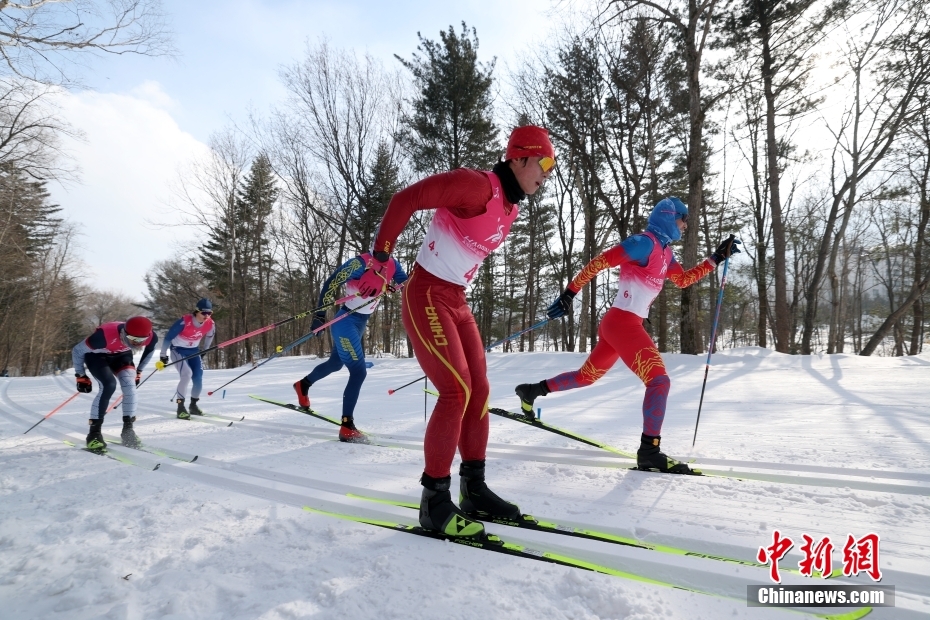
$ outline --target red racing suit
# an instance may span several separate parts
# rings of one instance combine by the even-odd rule
[[[643,327],[643,319],[647,317],[650,306],[661,290],[666,278],[681,289],[690,286],[711,272],[717,266],[710,257],[686,272],[675,259],[670,248],[662,245],[651,232],[634,236],[599,255],[586,265],[567,288],[577,292],[601,271],[613,267],[620,267],[618,295],[611,308],[607,311],[598,328],[598,342],[579,370],[563,373],[546,381],[549,391],[561,391],[591,385],[602,377],[620,359],[641,379],[647,388],[643,403],[643,434],[659,437],[664,419],[670,383],[662,358],[654,342]],[[643,256],[636,256],[636,250],[647,247]]]
[[[487,412],[489,393],[484,347],[474,318],[466,302],[465,289],[486,256],[502,244],[519,210],[505,198],[498,178],[493,172],[459,169],[426,178],[395,194],[388,207],[375,240],[374,250],[389,252],[413,213],[418,210],[437,209],[402,295],[402,319],[419,364],[440,393],[429,422],[424,440],[425,473],[434,479],[448,476],[457,447],[463,461],[484,460],[489,429]]]

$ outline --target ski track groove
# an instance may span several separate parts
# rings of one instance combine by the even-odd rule
[[[203,482],[217,488],[245,493],[249,495],[270,499],[267,494],[269,492],[260,485],[248,482],[247,478],[257,478],[274,482],[284,480],[286,484],[319,490],[311,479],[284,473],[269,471],[201,456],[192,466],[200,465],[204,467],[223,471],[227,473],[232,472],[241,476],[245,476],[246,480],[241,479],[233,480],[235,488],[230,488],[221,476],[206,475],[212,479],[212,483],[207,481],[203,476],[196,476]],[[188,464],[183,464],[147,453],[120,447],[115,447],[113,451],[125,454],[134,458],[152,463],[159,462],[158,470],[167,473],[173,473],[180,468],[186,468]],[[304,431],[302,434],[321,439],[333,441],[334,437],[331,431],[308,431],[299,427],[292,429],[286,427],[295,427],[297,425],[252,421],[253,425],[263,430],[285,434],[291,434],[295,430],[299,429]],[[612,507],[617,510],[629,510],[635,508],[647,514],[654,498],[649,497],[641,501],[630,500],[629,493],[622,503],[617,503],[602,497],[597,498],[599,509],[603,512],[609,512],[609,508]],[[578,546],[553,545],[548,543],[543,546],[552,549],[561,549],[564,553],[599,563],[610,565],[608,560],[598,554],[593,556]],[[533,547],[535,543],[523,541],[509,534],[509,528],[491,525],[492,531],[501,535],[506,540]],[[23,413],[35,415],[32,411],[13,402],[7,392],[8,383],[6,383],[0,395],[2,399]],[[750,534],[758,534],[758,521],[754,519],[739,519],[745,526],[745,531]],[[714,517],[711,515],[704,515],[695,511],[693,507],[686,513],[682,513],[682,518],[700,523],[702,516]],[[349,506],[357,513],[357,505],[351,502],[342,501],[333,503],[335,512],[343,511]],[[396,520],[405,520],[394,513],[365,510],[376,518],[383,518],[387,517]],[[738,485],[733,490],[738,490],[742,482],[734,480],[720,480],[728,486]],[[520,477],[528,482],[530,489],[537,480],[530,480],[526,473],[521,473]],[[541,514],[543,518],[554,520],[561,522],[568,522],[553,515]],[[674,546],[693,548],[681,543],[681,539],[677,539],[673,542],[668,542]],[[542,465],[538,463],[524,463],[524,468],[533,467],[552,467]],[[306,497],[289,503],[299,508],[302,502],[306,503]],[[806,517],[814,518],[823,514],[816,511],[805,513]],[[609,530],[601,526],[589,524],[576,524],[582,526],[586,525],[592,529]],[[369,489],[362,489],[346,486],[346,491],[369,491]],[[75,434],[79,441],[82,437],[71,426],[72,440]],[[605,472],[606,476],[616,476],[619,472]],[[157,408],[151,406],[145,406],[145,410],[152,410]],[[654,482],[660,482],[659,476],[653,476]],[[49,424],[55,418],[51,418],[42,424]],[[508,486],[514,486],[508,475]],[[166,417],[175,417],[171,414],[162,414]],[[767,515],[771,519],[771,514],[763,512],[763,516]],[[731,521],[727,527],[737,525]],[[650,540],[650,542],[663,542],[660,540]],[[662,476],[663,482],[667,481],[667,477]],[[137,458],[140,454],[145,455],[141,459]],[[621,480],[621,486],[628,480]],[[690,505],[700,505],[700,501]],[[682,575],[683,579],[687,580],[687,575]],[[65,425],[56,422],[55,426]],[[704,561],[717,563],[708,559]],[[608,548],[615,546],[607,544]],[[779,499],[786,499],[779,495]],[[628,531],[622,534],[629,535]],[[805,519],[808,524],[812,522]],[[636,475],[631,473],[626,476]],[[687,488],[683,491],[687,494]],[[630,572],[636,572],[635,568]],[[604,545],[607,543],[598,543]]]
[[[531,549],[539,548],[589,562],[687,588],[702,594],[737,600],[741,600],[746,587],[753,579],[740,576],[723,574],[719,571],[693,570],[703,563],[716,564],[713,560],[689,557],[686,563],[695,562],[693,567],[667,564],[651,559],[655,552],[624,548],[613,549],[614,545],[602,545],[614,553],[592,551],[581,544],[576,545],[553,542],[544,534],[537,540],[510,535],[509,528],[491,525],[494,533],[504,532],[502,537],[505,541]],[[199,458],[196,463],[159,462],[153,470],[221,490],[247,495],[269,501],[282,503],[299,509],[306,506],[330,512],[345,513],[351,508],[351,514],[374,520],[385,520],[416,525],[412,520],[403,516],[404,508],[394,511],[376,510],[355,505],[362,502],[347,501],[345,497],[336,502],[311,496],[305,496],[279,488],[280,483],[270,486],[266,483],[257,484],[248,480],[252,475],[242,472],[237,476],[219,476],[205,471],[196,464],[213,463],[205,469],[227,469],[216,464],[229,465],[210,459],[202,463]],[[143,461],[152,459],[138,459],[139,451],[121,447],[109,447],[112,452]],[[416,542],[399,538],[397,545],[425,545],[436,544],[425,540]],[[53,429],[44,429],[45,434],[62,435]],[[638,552],[650,555],[640,558],[633,557]],[[17,419],[2,411],[5,417]],[[262,476],[259,480],[271,480]],[[572,567],[560,567],[571,571]],[[785,574],[785,582],[791,578]],[[14,404],[20,410],[25,409]]]
[[[694,464],[708,474],[730,477],[736,476],[757,481],[844,488],[848,487],[866,491],[915,494],[930,496],[930,488],[918,485],[895,485],[856,478],[879,478],[930,483],[930,474],[915,472],[859,469],[798,464],[701,458]],[[510,444],[488,443],[488,455],[506,459],[536,461],[596,467],[629,468],[631,461],[621,456],[602,450],[564,448]],[[303,426],[285,423],[251,420],[235,422],[241,426],[252,427],[279,434],[300,434],[328,440],[333,433],[321,430],[310,430]],[[422,450],[422,439],[386,434],[368,433],[385,446]],[[769,474],[765,472],[737,470],[732,468],[743,468],[747,470],[772,469],[789,472],[817,473],[842,476],[838,478],[825,478],[802,475]],[[150,405],[138,406],[164,418],[175,418],[174,414],[162,412]],[[192,418],[191,420],[224,426],[228,425],[212,418]],[[705,465],[729,466],[731,471],[708,469]],[[231,421],[239,419],[231,416],[224,416]],[[688,463],[688,457],[676,457]],[[65,392],[70,392],[58,382]],[[535,428],[537,432],[548,433]]]

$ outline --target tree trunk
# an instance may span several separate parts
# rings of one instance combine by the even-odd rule
[[[897,325],[900,320],[920,298],[930,283],[930,276],[927,276],[913,287],[909,295],[896,310],[893,311],[871,337],[859,355],[866,356],[871,355],[876,349],[881,342],[888,334]]]
[[[765,105],[767,171],[774,255],[775,317],[774,333],[776,351],[788,354],[790,348],[791,320],[788,303],[787,287],[786,237],[780,195],[780,180],[778,156],[778,146],[775,127],[776,104],[773,85],[774,75],[773,60],[771,54],[769,24],[762,22],[760,36],[762,43],[762,71]]]
[[[704,175],[703,138],[704,111],[701,104],[700,77],[701,53],[697,46],[697,16],[699,12],[696,0],[689,0],[689,19],[687,31],[685,35],[685,54],[689,96],[689,117],[690,127],[687,162],[689,219],[693,222],[697,222],[703,210],[703,185]],[[692,287],[681,289],[681,319],[680,323],[681,353],[698,354],[703,348],[702,339],[697,327],[698,321],[698,302],[696,292]],[[682,260],[684,265],[694,265],[697,260],[698,238],[698,226],[689,226],[685,233]]]

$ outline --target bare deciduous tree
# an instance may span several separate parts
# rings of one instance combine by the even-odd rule
[[[0,78],[0,165],[17,169],[34,179],[74,179],[74,169],[62,155],[59,139],[63,136],[78,138],[82,135],[60,118],[53,104],[50,89],[44,86],[13,79]]]
[[[843,56],[848,71],[847,86],[852,95],[839,123],[831,127],[835,142],[831,165],[832,199],[827,212],[823,237],[818,249],[815,269],[806,294],[808,304],[804,314],[801,353],[811,353],[811,339],[815,324],[818,294],[825,274],[830,278],[833,303],[837,303],[839,282],[836,272],[838,249],[859,196],[860,186],[889,152],[902,128],[912,122],[918,110],[918,95],[930,82],[930,17],[925,3],[911,0],[885,0],[863,6],[860,10],[869,17],[862,31],[848,31]]]
[[[388,145],[387,153],[392,161],[397,162],[396,140],[401,116],[401,88],[398,74],[388,72],[370,55],[359,61],[353,53],[334,49],[326,41],[307,49],[303,60],[283,70],[282,78],[288,91],[288,106],[277,113],[272,126],[274,147],[268,149],[276,170],[292,200],[300,200],[339,235],[337,265],[352,251],[368,251],[357,231],[344,225],[369,192],[369,173],[382,145]]]
[[[0,1],[0,57],[10,75],[47,84],[72,84],[71,66],[86,54],[102,53],[119,55],[124,54],[161,55],[172,53],[160,0],[26,0],[22,2]]]

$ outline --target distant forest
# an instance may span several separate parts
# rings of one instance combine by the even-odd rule
[[[36,375],[68,367],[71,347],[97,324],[144,311],[164,330],[203,296],[213,299],[219,342],[314,308],[322,282],[343,262],[369,249],[381,217],[393,193],[427,175],[459,167],[490,169],[501,155],[511,127],[532,122],[550,129],[558,165],[543,190],[526,201],[505,245],[482,265],[467,294],[486,345],[535,324],[582,266],[626,237],[641,231],[653,205],[664,196],[678,196],[689,206],[689,229],[673,250],[685,269],[695,265],[731,233],[743,240],[743,252],[731,259],[721,309],[717,347],[759,346],[791,354],[913,355],[921,352],[928,320],[924,313],[930,269],[923,259],[930,201],[930,5],[921,1],[731,1],[708,2],[613,0],[582,14],[568,4],[559,8],[557,31],[505,72],[479,53],[479,32],[462,22],[386,62],[318,41],[280,72],[288,96],[273,109],[211,136],[209,154],[180,172],[175,209],[206,240],[177,259],[155,263],[146,278],[147,298],[132,301],[85,288],[74,268],[73,225],[60,219],[44,188],[47,181],[65,172],[55,138],[72,129],[55,124],[41,101],[49,80],[10,71],[0,81],[0,122],[5,140],[0,142],[0,365],[13,374]],[[668,284],[652,308],[647,327],[663,352],[706,353],[723,268],[684,291]],[[508,342],[499,351],[589,350],[597,341],[597,325],[616,295],[616,272],[602,272],[577,297],[574,314]],[[208,365],[228,368],[255,361],[310,331],[310,316],[224,349]],[[397,295],[388,297],[368,323],[367,353],[410,356]],[[432,212],[418,212],[398,242],[395,255],[409,271]],[[290,354],[323,354],[331,347],[326,335],[295,348]]]

